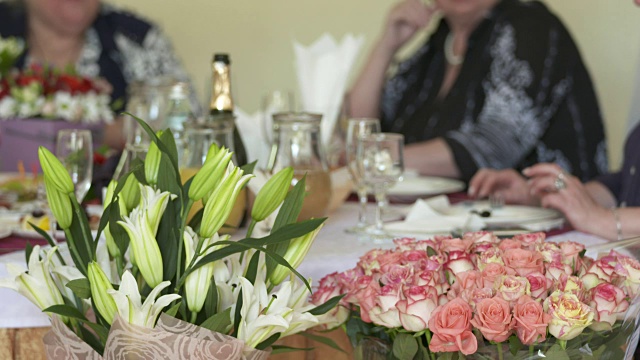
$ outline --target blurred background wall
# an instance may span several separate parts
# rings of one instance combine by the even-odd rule
[[[248,112],[259,110],[261,95],[273,90],[286,90],[297,91],[292,43],[295,39],[306,46],[326,31],[338,38],[349,32],[367,36],[354,73],[358,72],[385,20],[388,9],[396,3],[392,0],[326,0],[322,1],[290,0],[107,0],[117,5],[124,7],[158,23],[173,41],[174,46],[192,78],[203,103],[207,104],[210,78],[210,60],[214,52],[229,52],[232,60],[233,90],[237,105]],[[640,51],[640,11],[631,0],[543,0],[563,20],[576,40],[593,78],[605,118],[610,150],[611,167],[616,170],[620,164],[623,143],[627,130],[627,123]]]

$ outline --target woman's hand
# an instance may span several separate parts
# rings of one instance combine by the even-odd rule
[[[490,195],[495,195],[501,197],[506,203],[519,204],[526,204],[530,205],[537,204],[537,199],[531,195],[527,181],[523,176],[513,169],[498,170],[488,169],[480,169],[471,180],[469,186],[468,195],[474,198],[484,198]]]
[[[431,20],[432,16],[437,10],[437,5],[433,4],[428,6],[424,4],[421,0],[404,0],[396,5],[389,14],[383,35],[380,44],[387,50],[394,53],[410,39],[414,36],[417,31],[427,26]]]
[[[566,173],[557,164],[542,163],[523,170],[523,174],[530,178],[531,193],[540,197],[542,206],[559,210],[576,230],[590,233],[599,234],[598,229],[611,227],[612,216],[609,210],[598,204],[593,198],[585,186],[578,178]]]

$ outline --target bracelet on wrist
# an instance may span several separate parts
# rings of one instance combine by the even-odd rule
[[[619,213],[618,212],[618,208],[614,208],[611,208],[612,213],[614,217],[617,235],[617,240],[621,240],[622,238],[622,225],[620,219]]]

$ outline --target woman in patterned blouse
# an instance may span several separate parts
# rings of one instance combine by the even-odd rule
[[[94,78],[98,77],[107,81],[111,89],[112,104],[120,104],[118,110],[122,110],[126,101],[126,91],[129,83],[163,77],[183,81],[189,81],[187,74],[176,55],[168,38],[153,24],[129,13],[118,10],[97,0],[71,1],[36,0],[21,0],[9,2],[0,2],[0,36],[21,38],[26,42],[25,50],[15,66],[24,67],[34,63],[45,64],[61,69],[71,65],[79,74]],[[191,102],[194,107],[200,108],[194,96]]]
[[[590,179],[607,170],[606,144],[600,111],[590,78],[571,36],[559,20],[538,1],[525,2],[518,0],[435,0],[434,5],[426,6],[419,0],[404,0],[391,11],[383,33],[349,95],[350,116],[380,117],[385,131],[404,133],[407,145],[405,153],[408,167],[417,168],[422,174],[454,177],[468,180],[480,168],[523,168],[538,162],[555,162],[584,181]],[[442,12],[443,18],[425,44],[411,57],[398,66],[394,76],[387,81],[386,73],[398,49],[430,23],[435,12]]]

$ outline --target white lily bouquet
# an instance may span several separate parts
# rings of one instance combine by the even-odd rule
[[[305,193],[305,179],[290,189],[293,168],[284,169],[269,179],[256,196],[246,237],[238,241],[231,241],[228,235],[219,235],[240,191],[252,177],[252,165],[237,167],[231,161],[232,152],[212,144],[202,169],[183,185],[180,180],[174,139],[169,129],[156,135],[143,120],[137,119],[153,140],[145,160],[133,164],[131,172],[109,185],[104,203],[105,207],[97,234],[92,236],[87,219],[75,197],[73,184],[65,168],[53,154],[41,146],[39,152],[49,206],[65,235],[73,265],[67,265],[51,238],[42,230],[36,230],[53,245],[45,252],[37,246],[27,250],[28,272],[16,271],[15,277],[3,283],[24,295],[52,317],[53,330],[44,338],[48,356],[53,359],[108,359],[123,358],[154,359],[264,359],[272,352],[292,350],[273,343],[280,338],[306,330],[322,323],[323,314],[334,307],[341,298],[337,297],[320,306],[313,305],[308,301],[311,291],[309,281],[295,270],[306,254],[325,219],[312,219],[296,223]],[[253,227],[279,209],[270,234],[260,238],[252,238]],[[188,222],[189,209],[198,201],[203,201],[204,207]],[[329,339],[325,343],[335,346]]]

